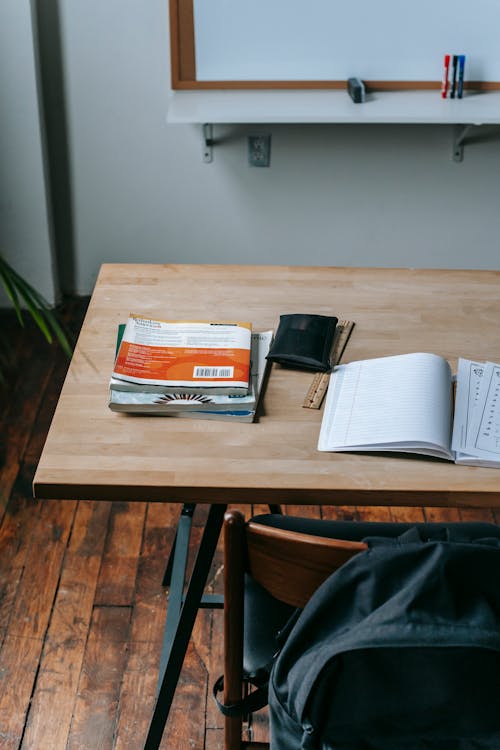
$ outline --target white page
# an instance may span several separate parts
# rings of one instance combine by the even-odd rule
[[[458,362],[455,402],[455,412],[453,428],[452,449],[459,454],[466,454],[467,438],[470,433],[473,414],[479,401],[480,388],[485,366],[484,362],[473,361],[460,358]]]
[[[478,396],[478,405],[473,414],[465,452],[479,458],[500,462],[500,365],[495,363],[487,362],[484,371]]]
[[[445,359],[433,354],[416,353],[361,361],[338,367],[331,376],[318,445],[318,450],[410,450],[414,452],[431,452],[451,458],[451,370]]]

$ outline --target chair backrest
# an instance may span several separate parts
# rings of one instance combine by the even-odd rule
[[[269,592],[272,596],[289,605],[302,608],[325,579],[354,555],[366,549],[367,545],[363,542],[327,538],[260,524],[250,521],[246,526],[246,567],[253,579]],[[229,511],[229,515],[239,513],[236,511]]]
[[[238,704],[242,694],[243,636],[243,578],[246,571],[275,598],[289,605],[302,608],[321,583],[335,570],[355,554],[367,548],[365,543],[326,538],[268,526],[250,521],[247,525],[242,512],[229,509],[224,518],[224,705]],[[269,746],[265,743],[242,743],[241,738],[242,723],[241,716],[225,716],[224,749],[229,750],[239,750],[244,747],[262,750]]]
[[[448,668],[448,658],[458,665],[457,695],[451,715],[437,713],[435,732],[453,730],[459,737],[458,718],[475,729],[484,714],[497,733],[488,747],[500,747],[498,723],[500,696],[497,690],[500,637],[497,618],[491,627],[492,612],[499,612],[495,571],[500,567],[498,530],[489,524],[461,524],[457,530],[440,524],[423,524],[421,528],[399,524],[369,524],[348,530],[333,522],[304,523],[305,519],[280,520],[262,516],[246,523],[242,514],[231,510],[225,517],[225,647],[224,702],[227,707],[241,702],[243,627],[247,635],[245,654],[252,652],[253,639],[265,640],[276,633],[273,615],[266,598],[255,597],[252,581],[243,582],[245,571],[274,598],[305,611],[295,623],[274,666],[270,705],[272,745],[278,747],[299,747],[295,730],[309,717],[325,736],[369,736],[377,722],[384,724],[382,707],[393,711],[398,697],[403,728],[416,726],[415,737],[420,738],[420,716],[425,725],[429,713],[424,707],[442,704],[441,692],[451,694],[456,674]],[[429,662],[429,680],[412,679],[422,672],[421,628],[414,631],[415,642],[401,641],[399,652],[389,643],[389,661],[386,656],[388,622],[396,633],[414,633],[405,626],[409,601],[432,633],[422,645],[437,644],[433,617],[440,635],[443,622],[451,621],[445,636],[445,647],[435,649]],[[344,707],[325,716],[323,710],[325,696],[333,693],[328,679],[346,674],[348,670],[324,670],[325,686],[316,681],[317,662],[312,656],[311,641],[320,652],[322,664],[326,653],[322,637],[332,651],[331,664],[336,663],[339,631],[344,639],[340,656],[349,667],[348,683],[336,685],[336,700],[355,707],[355,717],[347,722]],[[368,604],[381,602],[385,608],[378,631],[363,602],[360,611],[350,593],[360,580]],[[226,750],[246,750],[251,744],[241,742],[241,719],[226,717]],[[464,690],[462,677],[474,673],[467,712],[460,713],[460,691]],[[361,681],[366,697],[362,726],[357,686]],[[372,670],[359,645],[368,642],[375,663]],[[373,555],[360,555],[337,576],[330,575],[370,546]],[[411,689],[400,689],[400,663],[411,666],[403,669],[405,679],[411,683]],[[396,676],[394,696],[390,691],[393,682],[383,677],[392,669]],[[423,690],[417,701],[425,710],[415,713],[415,688]],[[352,639],[345,638],[346,622],[354,622]],[[477,631],[490,634],[490,640],[478,642]],[[437,703],[426,685],[437,684]],[[301,718],[292,733],[288,717]],[[470,611],[478,618],[479,628],[468,621]],[[281,717],[276,706],[293,706]],[[476,695],[485,711],[472,704]],[[448,575],[434,574],[443,565]],[[470,641],[468,651],[464,633],[466,628]],[[319,706],[316,714],[309,716],[312,706]],[[422,576],[425,572],[427,587],[422,589]],[[323,589],[311,600],[317,588],[324,583]],[[464,648],[471,658],[464,664]],[[309,686],[304,677],[309,672],[312,676]],[[436,579],[445,590],[437,592]],[[328,630],[322,628],[327,612]],[[247,668],[250,675],[256,673],[251,664]],[[340,613],[337,619],[330,617],[334,610]],[[371,540],[370,545],[352,538]],[[243,618],[245,605],[250,616]],[[318,696],[311,692],[320,685]],[[272,633],[261,627],[271,625]],[[353,672],[361,679],[352,681]],[[415,723],[405,723],[409,716]],[[308,610],[310,600],[316,603]],[[463,628],[456,628],[456,619]]]

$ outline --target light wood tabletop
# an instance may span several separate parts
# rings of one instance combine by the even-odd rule
[[[427,505],[500,507],[500,470],[455,465],[449,462],[420,457],[317,452],[317,444],[322,412],[301,407],[313,375],[272,365],[257,421],[251,424],[118,414],[108,410],[108,386],[114,358],[117,327],[132,312],[172,319],[249,320],[255,330],[276,329],[280,314],[300,312],[332,315],[355,322],[355,328],[343,357],[343,362],[415,351],[433,352],[446,357],[455,371],[457,357],[500,362],[500,272],[486,271],[306,267],[127,264],[107,264],[102,266],[34,480],[34,494],[39,498],[149,500],[187,502],[394,505]]]

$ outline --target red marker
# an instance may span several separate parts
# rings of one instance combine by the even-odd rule
[[[449,75],[450,57],[449,53],[444,56],[444,70],[442,83],[441,94],[442,98],[446,98],[448,89],[449,81]]]

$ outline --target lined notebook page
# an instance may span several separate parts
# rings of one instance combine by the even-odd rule
[[[443,358],[433,354],[417,353],[354,362],[335,369],[330,381],[318,446],[318,450],[412,450],[420,452],[432,452],[452,459],[450,448],[452,412],[451,388],[452,384],[450,367]]]

